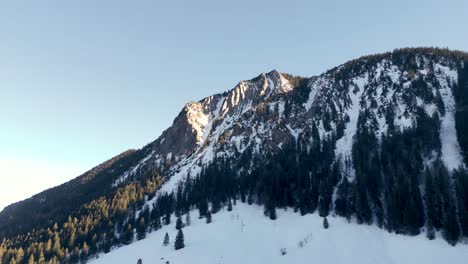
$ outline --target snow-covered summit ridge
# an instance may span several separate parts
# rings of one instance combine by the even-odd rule
[[[234,88],[224,93],[207,97],[199,101],[186,104],[172,126],[161,135],[151,146],[146,158],[122,176],[136,175],[155,166],[161,174],[168,177],[173,184],[168,184],[164,189],[170,190],[174,184],[188,175],[197,173],[202,165],[210,163],[215,157],[238,159],[247,148],[258,154],[278,151],[286,144],[294,142],[313,144],[313,128],[317,127],[321,141],[331,136],[336,137],[335,158],[343,164],[342,169],[345,174],[352,177],[354,173],[351,163],[353,143],[358,129],[359,118],[365,120],[365,126],[379,137],[387,134],[389,129],[402,131],[414,126],[417,121],[418,111],[422,108],[430,117],[436,113],[440,116],[441,126],[440,140],[442,145],[441,158],[450,170],[463,165],[462,157],[456,134],[454,116],[455,111],[453,90],[458,81],[457,69],[463,64],[462,60],[449,56],[435,57],[425,49],[414,57],[405,56],[405,50],[365,57],[344,64],[315,77],[307,78],[295,77],[275,71],[264,73],[253,79],[239,82]]]
[[[237,119],[241,115],[255,107],[275,94],[282,94],[290,92],[294,88],[282,74],[275,70],[266,73],[263,73],[257,77],[251,80],[245,80],[238,83],[234,88],[227,92],[207,97],[197,102],[190,102],[185,105],[179,117],[182,119],[181,122],[185,122],[189,125],[189,129],[195,139],[196,144],[191,145],[195,148],[203,142],[214,128],[211,123],[215,120],[226,119]],[[158,144],[155,144],[155,149],[158,149]]]

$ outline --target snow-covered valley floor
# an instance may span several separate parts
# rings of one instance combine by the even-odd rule
[[[432,241],[427,240],[424,235],[414,237],[392,234],[375,226],[360,225],[353,223],[347,223],[346,219],[329,217],[330,228],[323,229],[323,219],[316,214],[301,216],[291,210],[278,210],[278,219],[273,221],[263,215],[263,208],[239,203],[231,212],[224,210],[214,215],[212,223],[206,224],[204,219],[198,219],[198,211],[191,211],[191,225],[183,228],[185,240],[185,248],[177,251],[173,248],[176,232],[174,217],[170,225],[148,235],[146,239],[101,255],[89,262],[96,264],[105,263],[125,264],[136,263],[139,258],[143,259],[143,264],[154,263],[187,264],[253,264],[264,263],[273,264],[286,263],[290,264],[303,263],[337,264],[346,263],[393,264],[438,263],[463,264],[468,263],[468,245],[462,244],[453,247],[440,238]],[[166,247],[162,245],[164,236],[167,231],[170,237],[170,244]],[[287,253],[281,256],[280,248],[285,248]],[[300,240],[305,245],[299,247]]]

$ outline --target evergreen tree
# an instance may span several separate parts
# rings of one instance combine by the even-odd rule
[[[416,176],[413,176],[411,180],[410,187],[411,191],[410,196],[408,203],[408,213],[410,230],[409,233],[413,235],[416,235],[420,233],[420,228],[424,226],[425,221],[424,216],[424,211],[423,204]]]
[[[18,263],[22,263],[24,258],[24,249],[23,251],[22,247],[21,247],[17,250],[15,260]]]
[[[70,249],[74,247],[75,245],[76,234],[75,229],[72,229],[68,242],[68,248],[70,248]]]
[[[330,209],[331,198],[332,192],[332,187],[330,183],[330,181],[327,177],[327,179],[323,179],[320,184],[319,193],[320,191],[319,206],[319,216],[324,217],[328,216]]]
[[[164,223],[165,225],[169,225],[171,222],[171,211],[170,210],[166,211],[166,212],[164,216]]]
[[[269,199],[271,200],[265,204],[264,212],[265,216],[267,216],[272,220],[276,220],[277,218],[276,211],[276,207],[274,202],[273,199]]]
[[[433,223],[435,228],[438,229],[442,228],[444,223],[445,215],[447,211],[449,186],[449,174],[447,169],[441,160],[435,161],[434,172],[434,214]]]
[[[141,258],[139,260],[138,258],[137,264],[143,264],[143,262]]]
[[[74,263],[78,262],[79,256],[80,251],[79,250],[78,246],[75,246],[71,254],[70,255],[70,262],[73,263]],[[42,250],[41,253],[39,257],[38,263],[41,263],[41,259],[44,259],[44,256]],[[45,259],[44,262],[42,263],[45,263]]]
[[[354,192],[355,206],[357,221],[360,224],[364,223],[371,224],[372,222],[372,213],[368,202],[366,189],[363,185],[363,183],[358,181],[357,183],[353,185],[355,188]]]
[[[231,199],[229,199],[227,209],[228,211],[232,211],[233,207],[232,209],[232,204]]]
[[[38,263],[39,264],[44,264],[46,263],[44,254],[42,250],[41,250],[39,254]],[[77,257],[78,259],[78,254]]]
[[[253,193],[251,192],[250,191],[247,197],[247,201],[248,205],[252,205],[253,204],[254,196],[253,198]]]
[[[426,230],[426,237],[430,240],[436,239],[435,238],[435,231],[433,226],[432,223],[429,222],[432,220],[428,220],[428,222]]]
[[[81,262],[85,263],[87,260],[88,256],[88,252],[89,248],[86,242],[84,242],[81,250],[80,256]]]
[[[168,233],[166,231],[165,237],[164,235],[163,245],[166,246],[170,243],[170,241]]]
[[[344,217],[348,219],[351,217],[351,213],[352,213],[349,199],[350,193],[350,185],[347,177],[345,176],[342,181],[338,186],[337,193],[337,197],[335,201],[335,210],[337,214],[338,215]]]
[[[329,227],[329,223],[326,217],[324,217],[323,220],[323,225],[324,229],[328,229]]]
[[[35,264],[35,261],[34,256],[35,255],[31,254],[28,261],[28,264]]]
[[[179,229],[177,235],[176,234],[175,245],[174,243],[175,250],[177,250],[181,249],[185,247],[184,241],[184,237],[183,233],[181,229]]]
[[[132,225],[130,224],[128,224],[126,228],[124,230],[123,234],[121,235],[121,239],[123,244],[127,245],[131,243],[132,243],[134,235],[134,231]]]
[[[427,230],[428,234],[427,235],[430,240],[434,235],[434,221],[438,216],[436,215],[434,203],[434,195],[435,197],[434,188],[433,177],[429,169],[427,167],[425,170],[425,190],[424,197],[427,219],[427,224],[426,222]]]
[[[456,209],[454,203],[450,203],[452,204],[448,204],[448,209],[446,213],[445,212],[445,216],[443,224],[443,235],[447,242],[453,246],[456,245],[457,242],[459,238],[460,232],[458,223],[456,215]]]
[[[202,218],[206,216],[208,212],[208,201],[205,199],[201,199],[201,202],[200,200],[198,208],[199,210],[199,218]]]
[[[206,215],[206,223],[211,223],[212,221],[212,215],[210,211],[208,211]]]
[[[212,214],[216,214],[221,208],[221,203],[218,197],[214,197],[212,200],[212,204],[211,209]]]
[[[146,236],[146,224],[144,216],[143,218],[142,216],[139,222],[138,221],[137,230],[137,239],[140,240],[144,239]]]
[[[176,221],[176,226],[174,227],[178,230],[182,229],[184,226],[184,225],[180,216],[179,216]]]
[[[468,173],[465,168],[460,168],[455,172],[456,186],[456,192],[458,217],[460,222],[461,232],[464,237],[468,237]]]
[[[154,230],[158,230],[162,227],[160,213],[156,206],[154,206],[153,210],[151,212],[152,227]]]

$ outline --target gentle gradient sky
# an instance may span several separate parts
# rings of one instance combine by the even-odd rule
[[[315,75],[355,57],[406,46],[437,46],[468,51],[468,4],[466,0],[427,1],[272,1],[239,0],[235,1],[144,1],[91,0],[71,1],[18,1],[1,1],[0,9],[0,208],[69,179],[129,148],[138,148],[158,137],[187,101],[200,99],[211,94],[232,88],[240,79],[248,79],[273,69],[305,76]]]

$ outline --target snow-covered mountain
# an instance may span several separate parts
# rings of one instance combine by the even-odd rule
[[[280,73],[274,70],[247,81],[243,81],[227,92],[211,96],[196,102],[187,103],[172,125],[155,141],[146,149],[147,155],[119,178],[115,183],[117,185],[128,177],[134,178],[150,168],[156,168],[175,183],[190,173],[193,175],[200,171],[201,166],[212,162],[214,157],[238,158],[246,149],[252,148],[255,153],[276,152],[282,145],[297,141],[307,144],[313,144],[312,129],[316,127],[322,140],[333,135],[336,139],[335,150],[335,159],[343,163],[348,159],[352,159],[353,139],[358,130],[358,120],[361,115],[363,125],[379,137],[387,135],[389,129],[402,131],[417,126],[419,111],[422,110],[431,118],[437,113],[440,119],[440,142],[442,147],[440,153],[433,153],[424,158],[430,160],[439,156],[450,171],[464,165],[461,149],[457,139],[455,120],[456,103],[453,92],[458,86],[460,61],[444,57],[434,58],[429,52],[426,56],[424,50],[413,58],[405,58],[405,51],[400,51],[403,60],[415,60],[411,62],[396,62],[393,53],[378,55],[353,61],[335,68],[317,77],[303,78]],[[352,167],[343,166],[351,176],[355,173]],[[169,192],[173,185],[163,188]],[[413,68],[408,68],[408,63],[414,63]]]
[[[143,250],[152,243],[157,250],[181,263],[187,258],[210,262],[233,263],[244,247],[225,254],[215,254],[201,257],[193,252],[201,250],[203,238],[200,234],[214,232],[212,239],[223,238],[220,230],[230,230],[239,224],[223,208],[237,201],[235,208],[253,226],[267,222],[254,230],[261,232],[275,232],[265,247],[257,249],[260,257],[276,259],[282,237],[292,232],[291,238],[284,241],[289,253],[276,262],[300,262],[329,252],[344,250],[335,258],[343,258],[352,253],[343,249],[348,243],[339,241],[340,233],[350,235],[350,241],[365,236],[369,239],[353,249],[361,253],[366,248],[375,248],[375,255],[355,256],[355,260],[382,263],[404,262],[408,260],[404,245],[421,245],[414,254],[438,263],[436,255],[423,255],[421,247],[448,258],[453,252],[455,260],[463,259],[461,251],[468,237],[468,81],[468,54],[444,49],[418,48],[401,50],[359,58],[327,71],[321,75],[308,78],[272,71],[250,80],[242,81],[229,91],[186,104],[171,126],[154,141],[141,149],[126,152],[93,169],[71,182],[39,194],[25,201],[6,208],[0,215],[0,237],[12,239],[0,245],[13,255],[20,247],[26,247],[36,260],[43,250],[38,241],[60,239],[56,249],[44,255],[52,259],[73,262],[132,242],[136,231],[140,240],[151,231],[149,238],[118,250],[98,261],[110,261],[128,253],[132,262],[138,255],[152,257],[153,253],[137,250],[139,244]],[[214,227],[197,225],[185,228],[194,242],[178,253],[159,248],[162,233],[173,228],[174,216],[184,215],[197,208],[202,219],[214,214]],[[261,241],[247,241],[252,237],[231,233],[235,240],[224,245],[257,245]],[[311,250],[296,248],[292,245],[308,234],[312,234]],[[323,231],[316,223],[328,216],[332,225],[330,230]],[[206,250],[227,252],[230,248],[207,243]],[[440,247],[441,236],[452,245],[463,242],[453,249]],[[258,263],[254,256],[245,263]],[[382,231],[415,236],[411,238]],[[330,263],[341,263],[339,259],[329,259]],[[386,260],[372,261],[387,254]],[[263,219],[256,217],[262,213],[268,216]],[[325,251],[312,254],[319,247]]]

